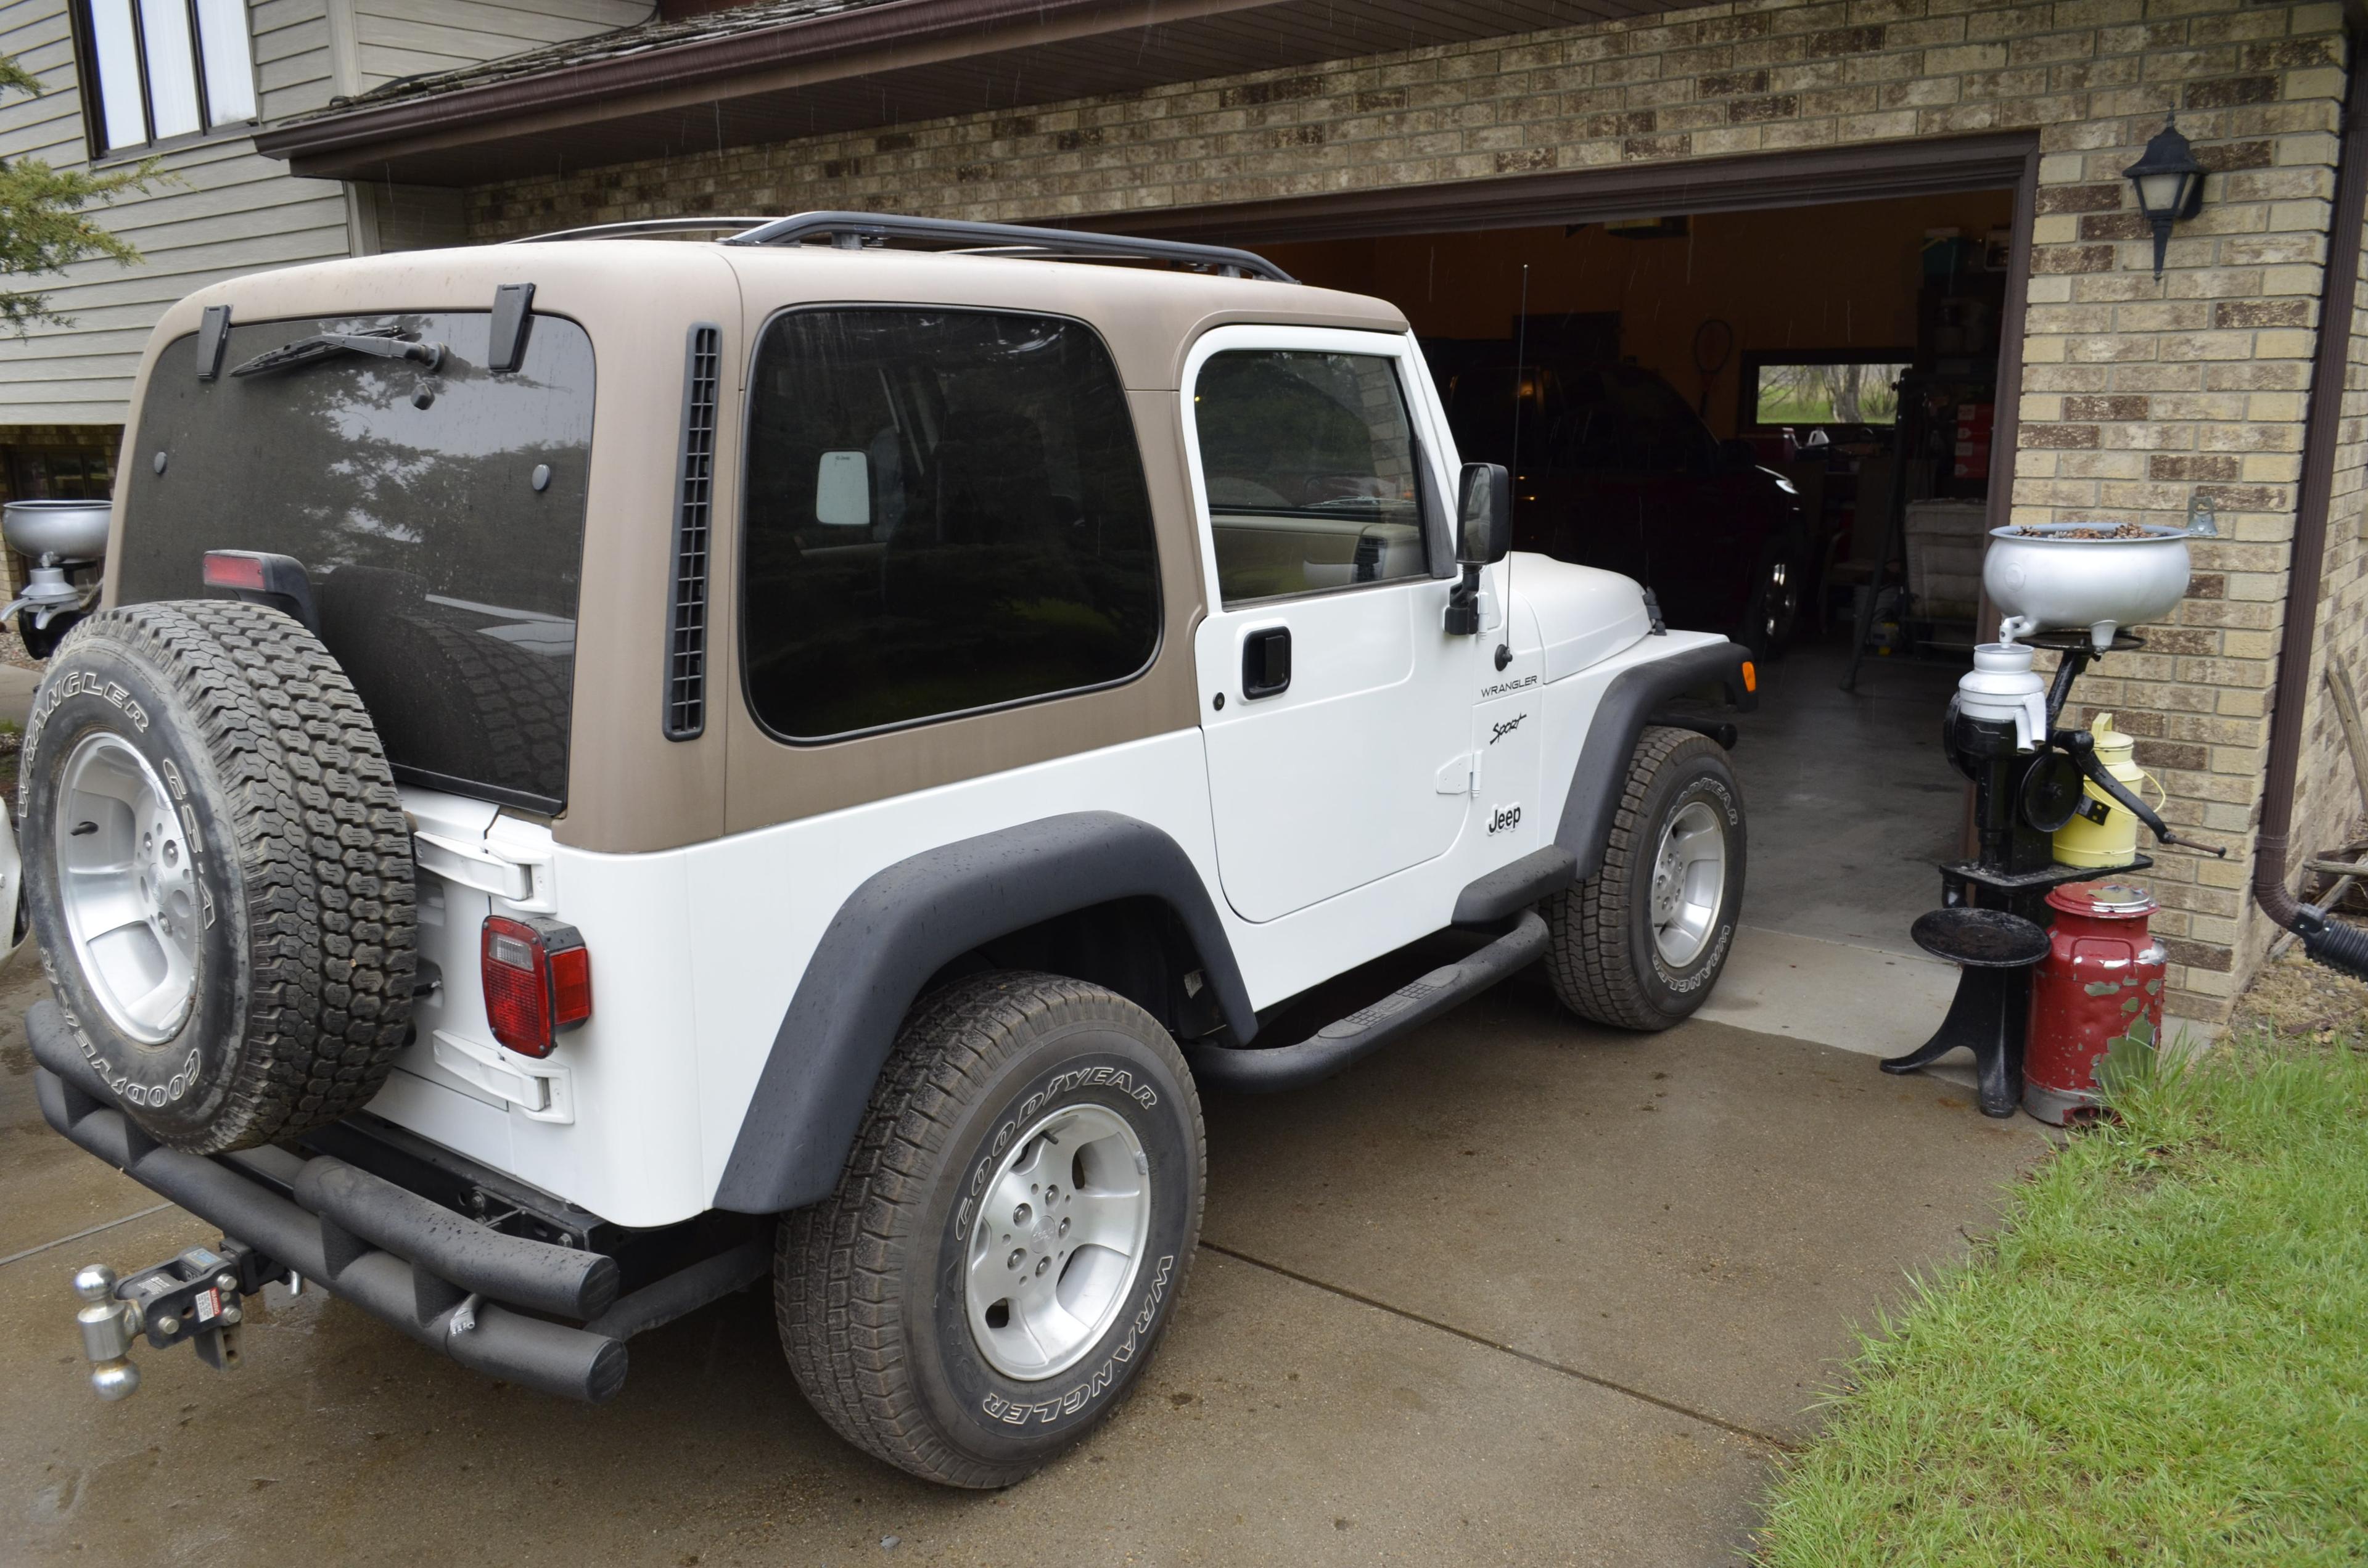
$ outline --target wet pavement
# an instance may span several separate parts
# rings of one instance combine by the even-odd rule
[[[2044,1142],[2036,1123],[1986,1121],[1947,1081],[1884,1079],[1863,1055],[1702,1021],[1655,1038],[1611,1034],[1559,1017],[1541,984],[1519,979],[1332,1083],[1286,1097],[1211,1101],[1206,1240],[1169,1335],[1133,1398],[1094,1437],[1037,1477],[1001,1494],[951,1493],[913,1482],[848,1449],[803,1404],[774,1343],[768,1301],[747,1292],[636,1340],[624,1393],[597,1410],[550,1400],[465,1372],[337,1301],[270,1290],[234,1374],[214,1374],[186,1353],[136,1352],[145,1382],[131,1401],[106,1406],[88,1392],[67,1281],[77,1264],[146,1265],[214,1233],[49,1132],[36,1110],[20,1017],[41,985],[23,953],[0,976],[0,1561],[12,1563],[654,1564],[1463,1562],[1726,1564],[1745,1544],[1772,1460],[1804,1434],[1854,1328],[1904,1292],[1907,1274],[1959,1256]]]

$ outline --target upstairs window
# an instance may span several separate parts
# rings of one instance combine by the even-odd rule
[[[257,115],[245,0],[74,0],[85,109],[94,155],[140,152],[154,144],[252,120]]]

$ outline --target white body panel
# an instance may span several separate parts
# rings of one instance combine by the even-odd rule
[[[1576,762],[1605,687],[1621,670],[1720,638],[1681,632],[1649,638],[1634,583],[1526,554],[1485,571],[1480,636],[1451,639],[1440,629],[1449,584],[1429,577],[1212,614],[1196,632],[1204,725],[666,852],[605,856],[554,845],[548,830],[473,801],[406,788],[420,856],[420,950],[441,982],[418,1006],[418,1034],[372,1111],[528,1183],[624,1225],[657,1226],[709,1208],[804,969],[848,896],[881,869],[947,844],[1064,812],[1114,811],[1160,828],[1181,847],[1205,883],[1254,1006],[1264,1008],[1445,926],[1463,886],[1553,840]],[[501,1050],[486,1027],[479,973],[480,929],[492,913],[552,915],[579,928],[592,957],[594,1017],[537,1063]],[[1412,340],[1313,331],[1290,335],[1396,353],[1441,494],[1453,494],[1454,448]],[[1281,621],[1294,631],[1293,685],[1269,706],[1239,701],[1241,635]],[[1254,340],[1276,347],[1283,334],[1262,328]]]

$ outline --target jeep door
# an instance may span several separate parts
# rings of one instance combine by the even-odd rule
[[[1446,634],[1443,619],[1452,564],[1443,498],[1452,492],[1410,338],[1338,330],[1242,326],[1215,329],[1196,344],[1184,370],[1183,423],[1212,610],[1196,631],[1195,648],[1221,881],[1229,903],[1246,920],[1269,921],[1445,854],[1468,817],[1468,750],[1480,640]]]

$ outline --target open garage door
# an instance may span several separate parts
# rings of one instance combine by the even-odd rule
[[[1421,340],[1464,459],[1504,461],[1515,471],[1519,547],[1623,573],[1653,587],[1671,625],[1724,632],[1778,656],[1736,759],[1754,815],[1746,924],[1797,938],[1909,952],[1906,927],[1936,900],[1934,863],[1960,852],[1963,786],[1938,752],[1939,717],[1977,632],[1978,561],[1987,528],[2006,521],[2015,436],[2014,402],[2028,274],[2037,138],[2018,135],[1570,171],[1124,214],[1127,230],[1252,246],[1307,283],[1381,296],[1403,309]],[[1839,690],[1854,646],[1872,651],[1856,693]]]

